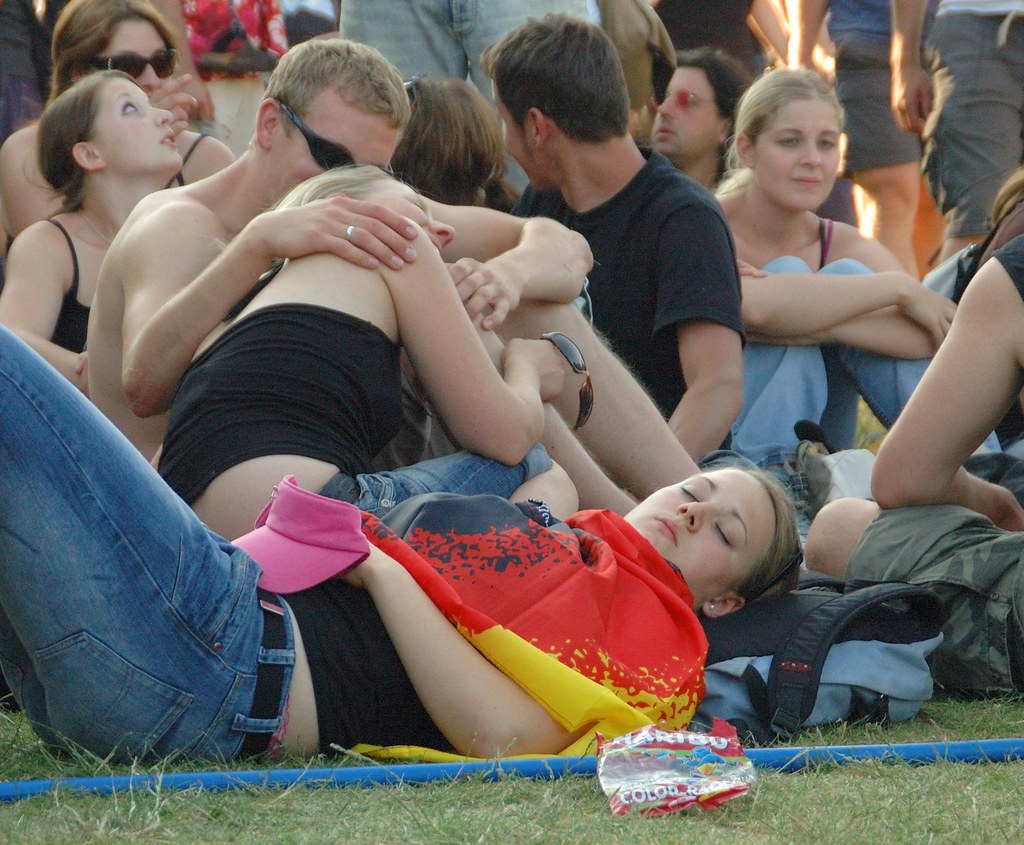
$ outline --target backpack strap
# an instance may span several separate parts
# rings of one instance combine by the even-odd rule
[[[959,304],[967,286],[976,274],[980,266],[981,259],[998,233],[1000,227],[997,225],[992,227],[984,239],[979,244],[972,244],[968,247],[958,261],[958,271],[956,277],[952,299],[955,303]]]
[[[829,650],[843,631],[852,623],[882,604],[903,601],[917,611],[918,617],[934,625],[936,631],[941,627],[942,613],[937,596],[926,587],[902,583],[874,583],[835,597],[823,603],[806,616],[777,651],[772,661],[767,686],[767,711],[771,731],[784,738],[790,738],[810,716],[815,704],[824,663]],[[885,720],[888,711],[884,701],[879,701],[873,713],[878,718]]]

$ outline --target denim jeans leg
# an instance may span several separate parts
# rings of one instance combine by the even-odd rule
[[[354,503],[360,510],[381,516],[399,503],[413,496],[433,492],[447,492],[463,495],[492,494],[507,498],[521,485],[536,475],[551,468],[552,462],[543,446],[535,444],[520,463],[512,466],[469,452],[459,452],[386,472],[360,474],[355,477],[361,491],[359,497]]]
[[[856,437],[858,406],[860,395],[857,384],[840,360],[840,351],[846,347],[831,344],[820,347],[825,366],[828,389],[828,397],[825,408],[821,416],[820,423],[830,442],[835,448],[844,449],[852,447]]]
[[[227,759],[236,754],[245,735],[234,725],[251,710],[264,621],[254,593],[260,569],[248,556],[208,530],[158,476],[149,464],[77,390],[5,328],[0,331],[0,498],[0,658],[18,700],[49,742],[74,742],[98,754],[124,758],[149,752],[161,755],[179,751],[202,757]],[[45,694],[45,714],[40,712],[39,691]]]
[[[827,383],[820,348],[815,346],[789,346],[778,344],[748,343],[744,349],[744,403],[732,429],[732,448],[759,465],[777,463],[784,457],[794,454],[798,444],[792,426],[800,419],[819,420],[827,399]],[[811,269],[803,260],[792,256],[784,256],[767,263],[763,269],[770,273],[811,273]]]
[[[800,419],[818,420],[824,410],[828,393],[825,369],[820,348],[816,346],[788,346],[769,344],[748,343],[744,350],[744,404],[732,430],[732,448],[760,465],[778,462],[776,456],[789,456],[795,453],[798,442],[792,427]]]
[[[879,421],[888,428],[893,425],[931,362],[931,358],[917,359],[895,359],[864,350],[848,347],[836,347],[839,351],[837,357],[851,377],[856,382],[860,393]],[[1001,451],[996,434],[990,433],[983,444],[987,451],[997,453]]]
[[[531,17],[542,17],[545,13],[562,11],[580,17],[587,17],[587,3],[583,0],[492,0],[486,3],[461,0],[347,0],[341,4],[341,30],[344,37],[374,46],[408,78],[424,74],[454,76],[463,80],[468,77],[490,99],[490,83],[480,71],[479,59],[482,52]]]

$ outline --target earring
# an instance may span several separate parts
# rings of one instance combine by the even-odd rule
[[[708,610],[712,612],[716,611],[716,603],[714,602],[709,602],[708,605]]]

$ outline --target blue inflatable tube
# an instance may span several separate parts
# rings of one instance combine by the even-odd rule
[[[307,769],[273,769],[230,771],[182,772],[0,782],[0,802],[9,802],[45,794],[57,789],[73,792],[101,794],[130,791],[184,790],[213,791],[258,787],[284,788],[302,784],[320,787],[363,786],[455,780],[477,775],[487,780],[515,777],[550,780],[566,776],[593,776],[596,772],[596,757],[588,756],[434,764],[430,763]],[[977,763],[1024,760],[1024,737],[1003,739],[955,741],[946,743],[907,743],[883,745],[817,746],[747,749],[746,753],[757,768],[794,772],[815,765],[838,765],[867,760],[898,761],[919,765],[941,762]]]

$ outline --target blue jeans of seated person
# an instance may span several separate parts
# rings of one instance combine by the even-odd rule
[[[318,491],[321,495],[350,502],[363,511],[382,516],[395,506],[413,496],[433,492],[448,492],[462,495],[493,494],[508,499],[518,487],[536,475],[551,468],[554,464],[542,445],[534,444],[520,463],[512,466],[470,452],[462,451],[388,471],[350,475],[339,472]]]
[[[0,330],[0,611],[0,669],[39,736],[56,747],[75,743],[101,756],[165,755],[175,752],[211,759],[229,759],[237,754],[247,732],[270,734],[280,726],[280,719],[250,719],[259,663],[284,665],[283,701],[291,681],[295,647],[287,624],[285,649],[262,649],[263,613],[255,595],[259,565],[204,526],[141,456],[81,393],[6,329]]]
[[[836,448],[849,448],[853,443],[857,419],[857,396],[862,396],[872,411],[886,427],[890,427],[906,403],[930,362],[929,358],[912,360],[898,359],[840,344],[821,346],[791,346],[776,344],[748,343],[744,350],[744,405],[732,430],[732,448],[764,467],[780,463],[795,453],[798,442],[792,426],[801,419],[819,422]],[[789,272],[812,272],[806,262],[787,255],[771,262],[762,269],[770,273]],[[840,275],[866,274],[871,272],[865,265],[850,259],[842,259],[824,266],[819,272]]]
[[[400,502],[425,493],[456,493],[466,497],[487,493],[507,499],[524,483],[536,475],[549,470],[553,465],[546,449],[536,442],[520,462],[512,466],[469,452],[460,452],[381,472],[361,472],[354,476],[339,472],[318,491],[319,495],[350,502],[361,510],[381,517]]]

